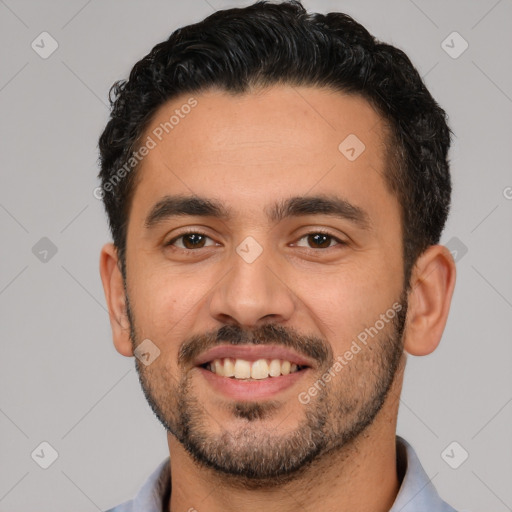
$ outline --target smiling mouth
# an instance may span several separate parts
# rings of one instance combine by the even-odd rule
[[[302,366],[287,360],[277,359],[259,359],[252,361],[239,358],[224,358],[220,359],[215,359],[199,366],[221,377],[225,377],[237,380],[261,380],[269,378],[276,378],[305,370],[308,366]]]

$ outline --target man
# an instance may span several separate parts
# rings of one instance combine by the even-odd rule
[[[455,266],[449,251],[438,243],[449,209],[451,187],[447,159],[450,137],[443,110],[434,101],[407,57],[398,49],[376,41],[361,25],[342,13],[308,14],[298,2],[257,3],[247,8],[218,11],[200,23],[178,30],[135,65],[128,79],[113,86],[113,114],[100,140],[102,189],[114,241],[102,249],[100,267],[116,348],[124,356],[134,356],[145,398],[167,431],[170,458],[163,461],[134,500],[117,507],[113,511],[373,511],[453,511],[438,496],[409,444],[395,433],[406,354],[427,355],[437,347],[446,322],[455,280]]]

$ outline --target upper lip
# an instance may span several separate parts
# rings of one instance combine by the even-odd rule
[[[269,359],[267,360],[277,359],[289,361],[300,366],[313,366],[312,361],[306,357],[302,356],[293,350],[284,346],[274,345],[234,345],[227,344],[217,346],[204,352],[198,356],[194,362],[195,366],[200,366],[210,362],[216,359],[230,358],[235,359],[243,359],[251,362],[260,359]]]

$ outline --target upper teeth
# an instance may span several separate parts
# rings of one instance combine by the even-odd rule
[[[207,366],[210,370],[220,376],[229,377],[233,377],[239,379],[263,379],[269,377],[277,377],[281,375],[286,375],[294,372],[298,370],[298,365],[289,361],[276,359],[269,360],[265,359],[259,359],[253,362],[241,359],[223,358],[225,359],[216,359]]]

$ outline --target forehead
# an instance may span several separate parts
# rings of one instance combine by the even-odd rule
[[[273,154],[277,156],[278,151],[294,148],[298,154],[303,153],[314,154],[328,147],[337,151],[340,138],[352,134],[369,143],[373,152],[386,140],[385,122],[367,100],[358,95],[344,93],[324,88],[286,86],[282,85],[236,94],[221,90],[210,90],[198,95],[182,95],[162,105],[154,115],[146,134],[152,136],[161,147],[174,142],[175,149],[199,158],[219,156],[227,162],[237,156],[247,162],[247,156],[258,155],[260,161],[265,156],[270,161]],[[238,151],[244,143],[243,151]]]
[[[212,90],[197,94],[183,95],[173,99],[158,109],[141,140],[150,142],[152,147],[139,166],[134,202],[147,209],[165,194],[197,195],[228,201],[235,211],[262,211],[263,205],[280,196],[339,193],[344,198],[348,193],[355,202],[367,202],[378,197],[392,202],[383,177],[385,171],[387,130],[383,119],[364,98],[327,89],[310,87],[276,86],[235,95],[226,91]]]

